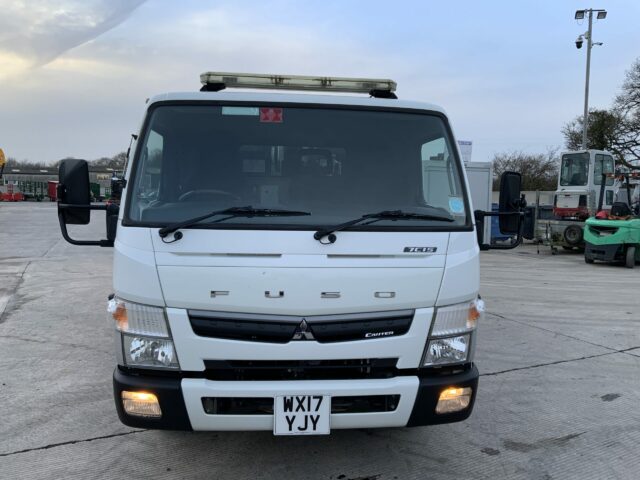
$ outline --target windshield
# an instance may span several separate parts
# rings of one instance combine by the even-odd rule
[[[588,153],[576,153],[574,154],[565,154],[562,158],[560,182],[560,186],[586,186],[588,181],[589,155]]]
[[[452,151],[448,130],[440,116],[420,113],[322,108],[226,106],[211,104],[174,105],[153,107],[139,147],[130,182],[127,216],[129,224],[164,226],[230,207],[245,207],[305,211],[311,215],[241,216],[224,219],[214,218],[200,222],[196,228],[285,228],[314,229],[351,220],[364,214],[382,210],[399,210],[419,214],[453,216],[453,223],[434,218],[416,219],[383,219],[370,226],[359,225],[352,228],[372,230],[383,228],[422,229],[450,229],[468,224],[465,196],[458,163]]]

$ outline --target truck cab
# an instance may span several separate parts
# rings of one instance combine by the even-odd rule
[[[602,174],[614,174],[615,168],[613,156],[607,151],[589,149],[591,150],[570,151],[562,153],[558,179],[558,187],[555,194],[553,212],[555,217],[562,219],[583,221],[587,218],[596,214],[596,209],[599,204],[601,192],[601,186],[603,179]],[[603,208],[609,210],[614,201],[614,179],[610,176],[605,179],[603,203]]]
[[[134,427],[191,430],[269,430],[278,435],[328,434],[332,429],[417,426],[462,421],[471,414],[478,387],[478,370],[474,362],[477,326],[485,308],[479,296],[479,245],[465,172],[446,113],[435,105],[396,99],[394,81],[384,80],[206,73],[201,76],[202,91],[159,95],[148,100],[141,129],[131,148],[120,205],[90,205],[84,189],[86,162],[70,160],[60,165],[59,216],[63,235],[70,243],[114,247],[113,290],[106,315],[114,327],[117,364],[113,378],[115,406],[123,423]],[[107,239],[92,242],[71,239],[65,225],[88,223],[90,210],[107,210]],[[520,177],[514,174],[503,190],[518,205]],[[518,229],[515,213],[504,219],[505,228]],[[232,86],[270,91],[228,91]],[[282,90],[305,90],[294,94]]]

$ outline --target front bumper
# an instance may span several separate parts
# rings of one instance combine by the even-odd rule
[[[133,427],[149,429],[185,430],[193,430],[186,409],[179,378],[161,376],[129,374],[116,367],[113,377],[114,397],[117,413],[123,424]],[[141,391],[153,393],[157,396],[163,416],[158,419],[128,415],[124,410],[121,399],[123,390],[132,391]]]
[[[468,418],[473,409],[478,383],[479,373],[474,364],[461,373],[442,375],[425,374],[405,375],[382,379],[340,380],[239,381],[216,381],[199,378],[173,377],[132,373],[116,367],[113,380],[116,408],[121,421],[128,426],[151,429],[192,430],[273,430],[273,415],[211,415],[204,412],[202,397],[268,397],[286,394],[321,394],[337,396],[384,395],[400,395],[400,400],[394,411],[358,413],[335,413],[331,415],[331,429],[420,426],[456,422]],[[153,392],[158,398],[162,412],[162,418],[152,419],[128,415],[122,407],[121,394],[122,390]],[[472,387],[471,402],[467,408],[459,412],[439,415],[434,412],[441,392],[450,387]]]
[[[596,245],[586,241],[585,252],[585,258],[592,260],[597,260],[610,263],[616,261],[623,260],[624,252],[623,244],[618,243],[616,244],[608,244]]]

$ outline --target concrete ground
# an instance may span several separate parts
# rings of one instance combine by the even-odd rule
[[[148,431],[125,427],[118,421],[111,396],[112,352],[112,326],[105,318],[105,301],[111,285],[111,250],[91,247],[74,247],[61,240],[53,204],[5,204],[0,204],[0,479],[123,478],[416,479],[508,478],[557,479],[640,478],[640,320],[640,266],[633,270],[601,264],[586,265],[579,253],[551,256],[548,250],[527,246],[508,252],[482,253],[482,292],[489,313],[480,328],[476,359],[482,376],[476,406],[471,418],[463,423],[412,429],[335,431],[328,437],[284,438],[265,433],[199,433]],[[74,229],[88,237],[103,233],[103,222],[93,222],[90,228]]]

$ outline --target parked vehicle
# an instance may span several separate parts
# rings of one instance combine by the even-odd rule
[[[565,152],[561,155],[561,160],[558,177],[558,187],[554,199],[554,214],[558,219],[569,220],[585,220],[596,213],[596,208],[600,201],[602,177],[602,173],[614,174],[615,168],[613,156],[608,152],[600,150],[577,151]],[[603,208],[609,210],[614,201],[613,178],[606,178],[604,187]]]
[[[585,239],[586,243],[585,258],[586,263],[592,263],[596,260],[612,263],[619,262],[623,264],[628,268],[633,268],[636,262],[640,262],[640,218],[621,220],[598,219],[594,218],[586,220]]]
[[[499,215],[502,233],[515,236],[520,230],[520,175],[508,171],[501,180],[500,213],[478,212],[475,222],[463,165],[444,110],[434,105],[396,100],[394,81],[384,80],[203,73],[201,92],[163,94],[150,100],[126,170],[121,204],[91,205],[86,161],[66,160],[61,163],[58,212],[63,237],[72,244],[114,247],[114,292],[108,303],[108,318],[115,326],[117,365],[114,374],[114,398],[120,419],[127,425],[147,428],[209,430],[271,430],[277,435],[328,434],[332,429],[417,426],[465,420],[471,413],[478,386],[478,370],[473,362],[477,326],[485,310],[479,294],[479,248],[511,248],[521,241],[499,246],[479,245],[478,218]],[[88,224],[92,210],[107,210],[107,239],[82,242],[69,237],[66,224]],[[369,95],[337,95],[225,92],[225,86],[352,93]]]
[[[592,263],[596,260],[607,262],[620,262],[628,268],[633,268],[636,262],[640,260],[640,174],[636,172],[629,172],[622,174],[617,174],[616,184],[619,199],[627,201],[614,202],[609,212],[604,210],[600,204],[598,214],[586,221],[585,236],[586,247],[584,255],[585,262]],[[603,174],[603,179],[608,175]]]
[[[47,183],[47,195],[50,201],[57,201],[57,193],[58,181],[53,180],[49,180]]]
[[[549,244],[554,251],[559,246],[566,250],[579,249],[584,249],[584,223],[586,219],[596,214],[597,206],[600,202],[600,196],[603,195],[602,203],[604,209],[610,209],[614,201],[614,183],[613,178],[606,178],[604,188],[601,188],[602,174],[614,174],[615,166],[613,156],[605,150],[591,150],[569,151],[561,154],[558,176],[558,185],[554,198],[553,219],[538,219],[536,229],[536,237],[538,241]]]
[[[7,183],[7,184],[0,186],[0,201],[13,202],[18,202],[25,201],[26,197],[16,184],[12,183]]]
[[[25,199],[28,200],[42,201],[47,193],[47,182],[37,181],[19,181],[18,186],[24,195]]]

